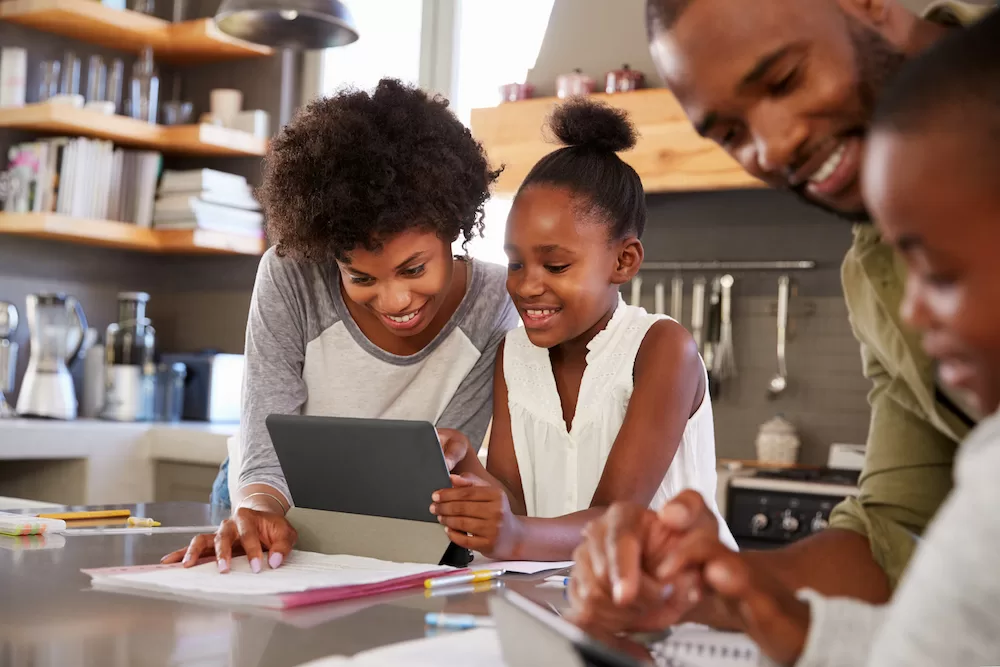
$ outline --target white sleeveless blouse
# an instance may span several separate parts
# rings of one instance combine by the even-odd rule
[[[612,447],[622,425],[634,387],[632,370],[642,341],[651,326],[667,316],[648,314],[644,309],[627,305],[621,298],[609,325],[588,344],[587,366],[583,376],[571,431],[566,429],[548,350],[531,344],[523,327],[512,330],[506,334],[503,362],[512,435],[528,516],[557,517],[589,508]],[[719,519],[722,543],[736,550],[736,544],[718,508],[716,498],[717,481],[713,416],[710,397],[707,391],[701,405],[689,419],[672,462],[649,506],[656,511],[683,489],[697,490]]]

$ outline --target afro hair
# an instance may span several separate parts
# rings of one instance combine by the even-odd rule
[[[347,88],[335,95],[315,100],[304,108],[274,138],[265,157],[263,183],[256,193],[266,215],[268,237],[279,255],[310,262],[344,261],[355,248],[377,251],[386,240],[403,231],[420,228],[436,232],[443,240],[453,242],[462,236],[464,245],[483,230],[484,205],[501,170],[491,170],[484,150],[448,107],[448,101],[393,79],[382,79],[371,93]]]

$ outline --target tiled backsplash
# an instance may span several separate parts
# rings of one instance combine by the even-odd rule
[[[802,463],[825,464],[829,445],[836,442],[864,443],[870,414],[865,396],[871,384],[862,376],[859,347],[851,332],[840,284],[839,266],[851,240],[850,224],[799,203],[792,195],[767,191],[650,195],[648,228],[643,238],[647,261],[756,260],[813,260],[817,269],[791,273],[794,293],[790,304],[793,332],[787,351],[789,387],[773,401],[767,397],[768,380],[776,373],[776,326],[777,272],[734,273],[733,324],[737,376],[728,382],[714,405],[718,456],[733,458],[755,458],[754,441],[759,425],[779,413],[796,425],[803,445],[798,458]],[[668,299],[672,275],[648,272],[643,280],[643,305],[653,307],[653,283],[665,280]],[[690,325],[691,281],[698,273],[684,273],[685,287],[684,325]]]

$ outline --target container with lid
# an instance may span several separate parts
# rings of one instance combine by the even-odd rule
[[[611,71],[606,74],[606,79],[605,92],[609,94],[624,92],[631,92],[643,88],[645,83],[643,73],[631,69],[628,64],[624,64],[621,69]]]
[[[155,331],[145,313],[149,295],[143,292],[123,292],[118,294],[118,320],[107,327],[105,339],[106,388],[103,417],[117,421],[146,421],[152,418],[153,396],[156,369],[154,363],[155,341]]]
[[[560,75],[557,78],[557,97],[561,99],[578,96],[586,96],[593,92],[594,86],[594,80],[590,77],[583,73],[581,69],[577,68],[573,73]]]
[[[530,99],[534,93],[534,88],[531,84],[525,83],[510,83],[500,86],[501,102],[512,102]]]

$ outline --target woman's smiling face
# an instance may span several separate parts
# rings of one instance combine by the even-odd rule
[[[433,231],[409,230],[387,239],[377,251],[357,249],[349,253],[345,262],[338,262],[346,297],[371,312],[392,334],[403,337],[414,336],[424,331],[440,309],[451,288],[454,266],[450,243],[443,240]]]

